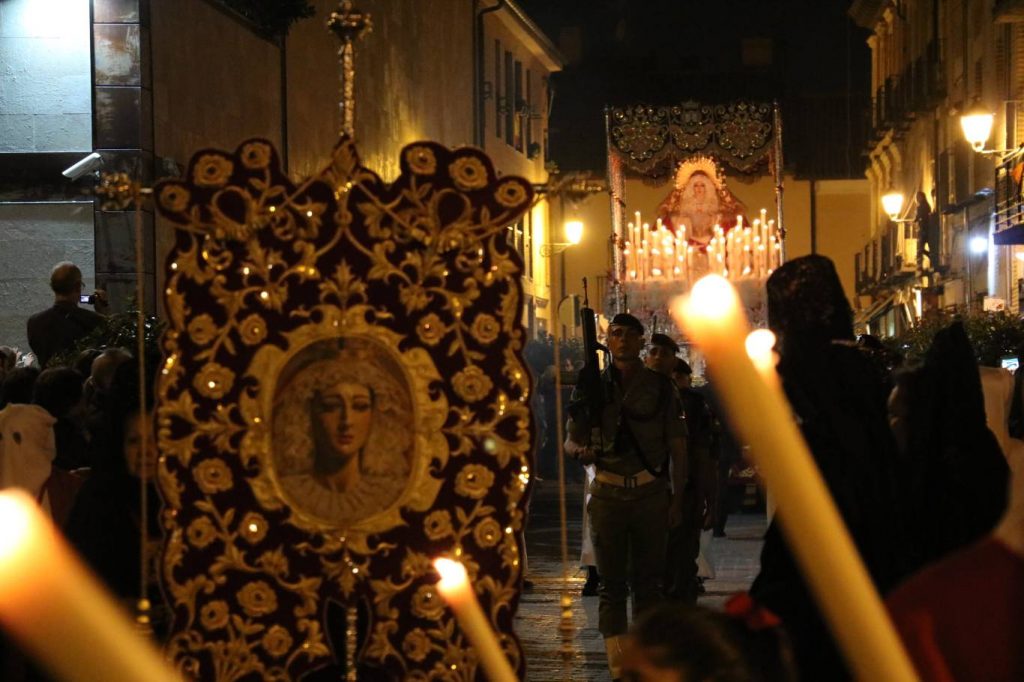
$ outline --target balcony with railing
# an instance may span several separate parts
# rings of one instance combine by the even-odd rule
[[[876,293],[882,290],[896,288],[914,279],[917,273],[919,249],[918,227],[916,223],[894,223],[890,222],[875,239],[871,240],[855,258],[856,275],[855,279],[857,294],[862,295]]]
[[[946,93],[945,81],[940,46],[937,41],[931,41],[917,58],[910,62],[899,75],[888,78],[876,91],[872,103],[868,124],[871,130],[869,144],[875,143],[891,131],[897,134],[904,132],[917,117],[940,104]]]
[[[995,227],[994,238],[997,243],[1012,244],[1024,243],[1024,190],[1024,148],[1019,148],[1005,155],[996,167],[995,176]]]

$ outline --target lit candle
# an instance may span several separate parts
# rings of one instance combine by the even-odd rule
[[[14,489],[0,492],[0,623],[57,678],[71,681],[144,680],[148,682],[181,682],[179,678],[163,660],[155,647],[138,633],[124,611],[105,591],[76,556],[28,494]]]
[[[443,558],[434,559],[434,566],[440,576],[437,586],[438,591],[452,609],[461,628],[475,648],[488,679],[492,682],[514,682],[517,678],[500,646],[490,622],[486,619],[469,582],[465,568],[461,562]]]
[[[652,266],[652,261],[651,244],[653,244],[650,232],[650,225],[644,222],[641,227],[641,243],[643,247],[643,260],[641,270],[643,279],[647,279],[650,275],[650,270]]]
[[[629,232],[630,236],[629,243],[631,246],[631,251],[632,259],[626,262],[632,264],[632,271],[634,271],[638,268],[636,264],[638,256],[637,252],[639,248],[638,235],[638,230],[635,223],[631,222],[629,224]]]
[[[718,277],[706,277],[696,284],[689,296],[675,298],[670,309],[677,324],[703,353],[714,379],[714,386],[741,441],[750,444],[752,456],[778,503],[778,515],[787,541],[857,679],[897,681],[918,679],[834,503],[791,414],[782,389],[765,381],[744,348],[749,329],[736,292],[726,280]]]
[[[763,379],[774,388],[778,389],[780,380],[776,368],[779,356],[774,350],[776,339],[774,333],[767,329],[755,329],[745,339],[745,349],[756,369]],[[769,521],[773,520],[776,509],[775,493],[765,484],[766,515]]]
[[[764,380],[774,386],[778,387],[778,375],[776,371],[777,359],[777,354],[774,349],[776,342],[776,335],[768,329],[756,329],[748,334],[744,342],[745,351],[750,358],[755,368]]]

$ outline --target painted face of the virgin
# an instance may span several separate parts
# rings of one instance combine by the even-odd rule
[[[316,414],[316,418],[335,454],[346,460],[358,455],[366,444],[370,432],[373,410],[373,398],[369,387],[358,383],[342,381],[320,393]]]
[[[714,192],[710,179],[705,175],[701,173],[695,173],[687,183],[689,192],[688,193],[694,202],[698,204],[709,204],[714,205],[717,209],[717,197]]]

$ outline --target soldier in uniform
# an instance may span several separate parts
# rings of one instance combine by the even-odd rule
[[[601,584],[599,590],[599,629],[605,639],[611,677],[619,678],[623,638],[628,629],[627,598],[632,590],[634,618],[661,600],[668,529],[679,524],[683,514],[682,495],[670,496],[668,471],[671,459],[674,490],[684,491],[687,477],[686,432],[677,391],[667,376],[646,368],[640,358],[644,332],[642,324],[632,315],[620,313],[610,321],[607,343],[613,362],[602,372],[598,386],[578,386],[573,396],[575,404],[587,402],[586,390],[601,390],[600,413],[574,410],[567,425],[566,454],[584,464],[595,463],[596,474],[587,511]]]
[[[700,552],[700,536],[710,518],[714,504],[716,473],[716,464],[712,455],[712,445],[715,429],[714,418],[702,393],[692,387],[692,370],[688,363],[681,359],[677,359],[671,377],[679,390],[688,432],[687,447],[690,469],[688,486],[684,493],[684,516],[678,531],[680,547],[679,562],[676,566],[669,566],[669,573],[673,580],[665,589],[669,596],[677,597],[691,604],[695,604],[701,587],[697,574],[697,559]]]

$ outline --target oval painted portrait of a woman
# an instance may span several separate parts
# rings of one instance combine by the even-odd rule
[[[358,338],[345,338],[312,343],[294,356],[279,377],[273,405],[273,460],[280,489],[290,505],[329,523],[345,527],[385,511],[398,501],[410,478],[413,443],[413,411],[410,389],[398,360],[379,342]]]

